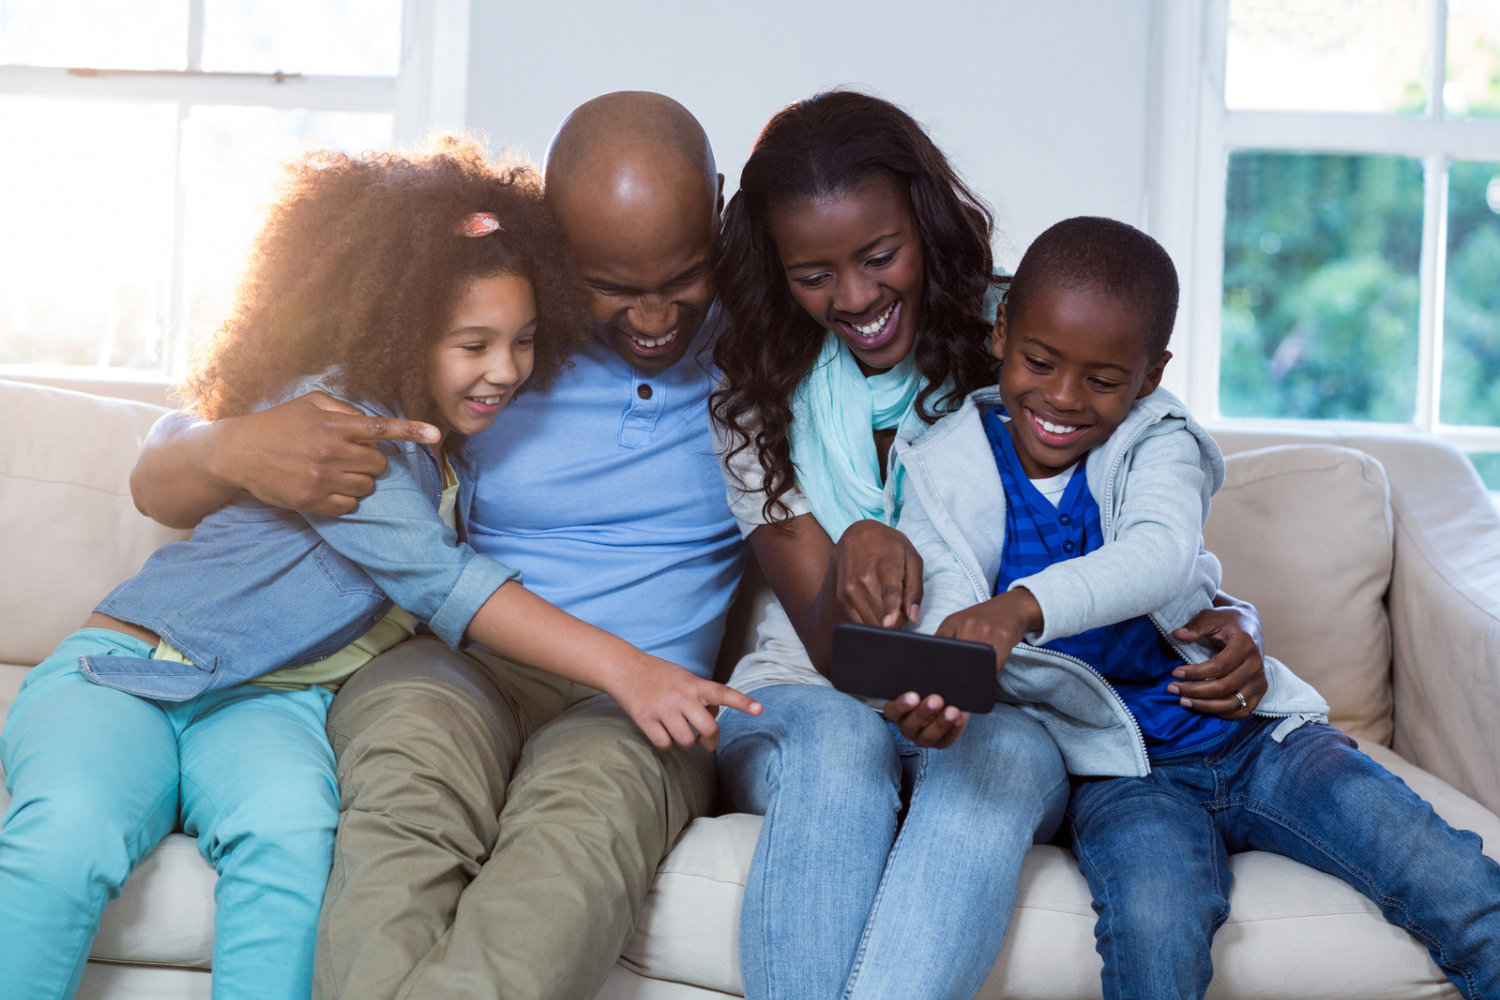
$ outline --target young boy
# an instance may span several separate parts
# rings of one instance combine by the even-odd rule
[[[1001,363],[998,391],[982,390],[902,452],[909,492],[900,525],[924,559],[924,631],[995,645],[1002,699],[1020,704],[1050,729],[1076,782],[1069,810],[1076,855],[1093,892],[1106,998],[1203,997],[1212,975],[1210,943],[1228,913],[1229,853],[1257,849],[1282,854],[1344,879],[1378,903],[1386,917],[1418,937],[1466,998],[1500,998],[1500,865],[1482,855],[1477,835],[1450,827],[1401,781],[1356,749],[1353,741],[1326,724],[1327,703],[1279,662],[1265,657],[1268,691],[1251,716],[1231,721],[1191,711],[1170,691],[1175,667],[1211,658],[1211,649],[1169,640],[1170,632],[1210,605],[1221,578],[1218,560],[1202,549],[1201,528],[1224,471],[1216,444],[1174,396],[1159,388],[1178,299],[1176,272],[1166,252],[1147,235],[1114,220],[1077,217],[1050,228],[1026,251],[992,332],[991,351]]]

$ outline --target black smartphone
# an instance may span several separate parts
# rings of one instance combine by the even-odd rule
[[[829,677],[836,690],[873,698],[891,699],[914,690],[921,698],[936,693],[948,704],[969,712],[988,713],[996,702],[995,648],[985,644],[847,623],[835,626],[832,635],[832,664]]]

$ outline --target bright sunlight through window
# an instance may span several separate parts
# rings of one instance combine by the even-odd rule
[[[0,169],[0,362],[81,365],[180,374],[193,338],[220,323],[281,162],[306,147],[332,148],[357,153],[391,144],[394,81],[399,69],[402,19],[400,0],[0,0]]]

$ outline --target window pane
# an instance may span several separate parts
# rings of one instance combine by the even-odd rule
[[[0,144],[8,153],[0,159],[0,363],[35,362],[108,365],[159,369],[170,279],[176,104],[98,103],[0,96]]]
[[[401,0],[205,0],[204,68],[209,71],[274,72],[345,75],[396,75],[399,69],[402,18]]]
[[[1500,117],[1500,5],[1492,0],[1448,0],[1448,54],[1447,77],[1443,96],[1447,113],[1457,117]]]
[[[1426,79],[1430,56],[1430,0],[1230,0],[1227,46],[1226,103],[1229,108],[1421,113],[1427,101]]]
[[[1414,416],[1419,304],[1419,266],[1423,202],[1423,171],[1418,161],[1397,157],[1244,152],[1230,155],[1227,196],[1222,358],[1220,379],[1221,411],[1227,416],[1410,421]]]
[[[1468,456],[1488,488],[1492,491],[1500,491],[1500,453],[1490,452],[1468,453]]]
[[[185,288],[189,339],[213,329],[227,317],[236,280],[262,218],[263,207],[271,199],[280,163],[308,148],[332,148],[354,153],[386,147],[390,143],[391,118],[388,114],[320,113],[249,107],[195,106],[183,126],[183,157],[186,192]],[[186,359],[181,355],[173,361],[179,368]]]
[[[1449,222],[1445,298],[1440,421],[1451,424],[1500,426],[1500,163],[1454,163],[1449,171]]]
[[[72,67],[144,69],[186,69],[188,0],[0,0],[0,63]]]

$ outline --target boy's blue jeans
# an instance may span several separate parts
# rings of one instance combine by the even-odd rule
[[[754,690],[766,710],[758,718],[733,711],[720,714],[720,787],[729,808],[765,815],[748,879],[740,923],[740,963],[748,1000],[828,1000],[832,998],[970,998],[977,992],[997,957],[1013,908],[1023,858],[1035,840],[1049,840],[1061,821],[1069,787],[1060,754],[1043,727],[1008,705],[973,717],[955,746],[941,750],[918,749],[868,706],[828,687],[792,684]],[[900,825],[903,784],[909,791],[909,804]]]
[[[1103,993],[1108,1000],[1203,997],[1212,976],[1210,942],[1229,913],[1230,853],[1252,850],[1275,852],[1346,880],[1378,904],[1387,918],[1416,936],[1469,1000],[1500,998],[1500,866],[1482,854],[1478,835],[1452,828],[1398,778],[1356,749],[1355,742],[1331,726],[1313,723],[1294,730],[1279,745],[1270,738],[1277,720],[1251,719],[1215,752],[1155,762],[1147,778],[1078,779],[1068,810],[1080,868],[1090,884],[1097,914],[1096,947],[1104,960]]]
[[[0,828],[0,996],[38,1000],[73,996],[106,904],[156,842],[181,825],[218,872],[213,961],[214,998],[304,999],[310,994],[315,927],[329,869],[339,804],[333,758],[324,729],[331,693],[317,687],[291,693],[241,684],[182,702],[146,700],[89,682],[78,671],[79,655],[151,656],[147,643],[107,630],[86,628],[64,640],[53,655],[29,672],[0,735],[0,758],[13,799]]]

